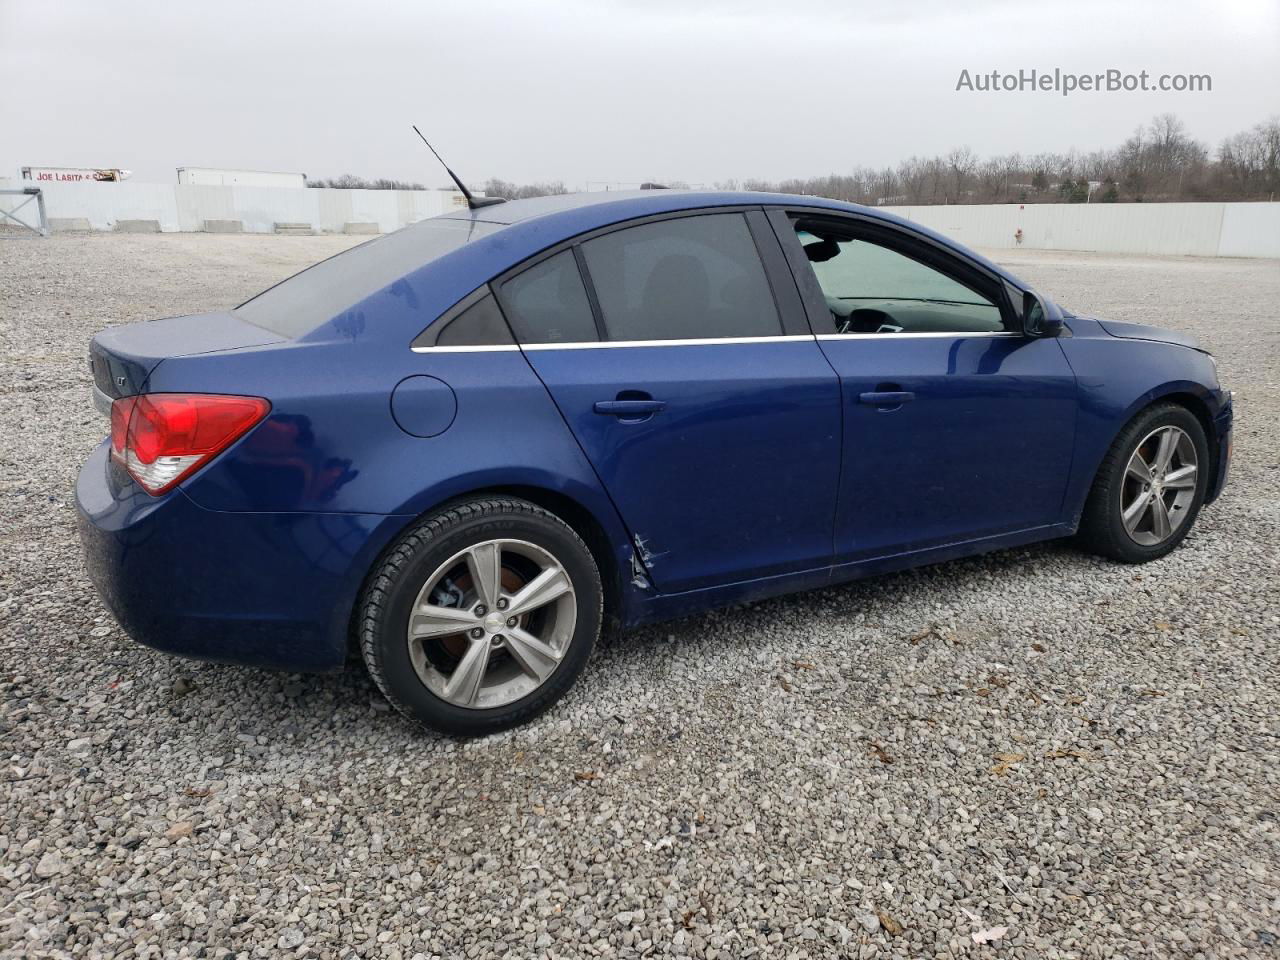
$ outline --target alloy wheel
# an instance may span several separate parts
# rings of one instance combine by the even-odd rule
[[[1121,488],[1120,503],[1122,525],[1129,537],[1141,546],[1157,546],[1172,537],[1189,516],[1198,485],[1198,459],[1194,443],[1188,433],[1178,426],[1166,425],[1153,430],[1136,447],[1127,465]]]
[[[565,568],[549,551],[527,541],[502,539],[473,544],[444,562],[426,580],[415,601],[408,621],[407,640],[411,662],[420,680],[437,696],[454,705],[475,710],[502,706],[526,696],[542,685],[558,667],[573,637],[577,611],[573,582]]]

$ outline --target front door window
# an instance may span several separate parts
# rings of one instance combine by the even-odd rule
[[[870,239],[845,237],[837,230],[827,231],[820,225],[797,225],[797,236],[818,281],[839,333],[881,334],[890,333],[991,333],[1005,330],[1000,309],[993,299],[952,277],[896,249]]]

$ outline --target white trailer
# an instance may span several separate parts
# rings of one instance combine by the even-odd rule
[[[305,174],[301,173],[277,172],[195,167],[177,168],[177,180],[179,184],[196,185],[286,187],[305,187]]]

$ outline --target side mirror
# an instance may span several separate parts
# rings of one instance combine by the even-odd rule
[[[1038,295],[1032,291],[1025,291],[1023,299],[1023,330],[1027,336],[1041,338],[1052,338],[1060,335],[1063,323],[1061,310],[1051,303],[1047,303]]]
[[[823,238],[804,245],[805,254],[810,262],[825,262],[831,260],[841,252],[838,242],[830,238]]]

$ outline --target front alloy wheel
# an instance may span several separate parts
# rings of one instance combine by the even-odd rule
[[[1100,466],[1083,512],[1079,529],[1080,542],[1093,551],[1131,564],[1157,559],[1175,548],[1189,532],[1204,501],[1212,465],[1204,428],[1192,411],[1178,404],[1161,403],[1140,412],[1120,432]]]
[[[1157,546],[1172,536],[1188,518],[1197,492],[1199,459],[1190,436],[1178,425],[1166,425],[1153,430],[1136,446],[1128,463],[1121,491],[1121,514],[1125,530],[1135,542],[1144,546]]]

